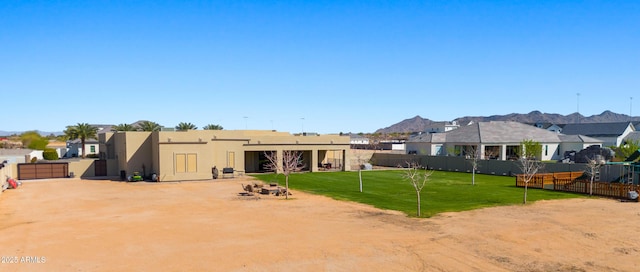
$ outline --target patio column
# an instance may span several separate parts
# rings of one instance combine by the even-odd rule
[[[319,150],[317,149],[313,149],[311,150],[311,154],[310,171],[313,172],[318,172],[318,154]]]
[[[342,149],[342,159],[343,163],[342,168],[343,171],[350,171],[351,169],[350,165],[351,161],[350,151],[346,149]]]

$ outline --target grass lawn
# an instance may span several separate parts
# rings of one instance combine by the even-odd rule
[[[363,187],[363,193],[359,192],[359,185],[358,172],[320,172],[291,174],[289,181],[290,188],[316,194],[324,195],[335,199],[353,201],[367,204],[384,209],[397,210],[415,217],[417,212],[416,192],[410,182],[402,177],[404,170],[386,170],[382,171],[362,171]],[[479,208],[504,205],[522,204],[524,189],[515,187],[515,177],[511,177],[476,174],[475,185],[471,185],[473,176],[469,173],[434,171],[421,193],[421,205],[422,217],[430,217],[438,213],[470,210]],[[583,195],[529,188],[527,199],[528,203],[538,200],[561,199],[584,197]],[[266,183],[277,181],[280,185],[284,185],[284,176],[271,174],[253,175]]]

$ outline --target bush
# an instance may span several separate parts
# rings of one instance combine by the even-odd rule
[[[88,154],[84,157],[89,158],[99,158],[99,154]]]
[[[52,149],[48,148],[43,151],[43,158],[46,160],[59,160],[58,155],[55,149]]]

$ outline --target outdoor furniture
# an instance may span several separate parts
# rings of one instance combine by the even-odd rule
[[[234,176],[234,169],[230,167],[225,167],[225,169],[224,167],[222,171],[223,177],[224,178],[229,177],[229,175],[232,179]]]
[[[268,194],[277,195],[281,194],[281,192],[285,190],[285,188],[280,186],[265,186],[261,188],[261,194]]]

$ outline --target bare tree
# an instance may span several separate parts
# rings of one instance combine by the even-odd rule
[[[537,158],[541,155],[542,149],[541,143],[531,140],[523,140],[520,144],[521,148],[520,153],[519,160],[523,178],[524,185],[524,193],[523,204],[526,204],[527,196],[528,183],[544,168],[544,164]]]
[[[268,152],[264,152],[265,156],[269,162],[264,166],[269,170],[275,171],[277,174],[282,173],[285,177],[285,196],[288,200],[289,190],[289,177],[292,172],[296,172],[300,171],[304,168],[304,164],[301,163],[303,154],[301,151],[285,150],[282,153],[282,160],[279,159],[277,153],[272,151]]]
[[[417,198],[417,216],[420,217],[421,215],[421,200],[420,193],[429,179],[433,172],[432,170],[423,169],[423,167],[416,163],[406,163],[409,167],[405,170],[403,175],[404,179],[406,179],[410,181],[416,192]]]
[[[480,156],[480,149],[475,146],[472,146],[467,154],[469,161],[472,167],[472,185],[475,185],[475,174],[478,168]]]
[[[592,195],[593,189],[593,184],[595,177],[599,172],[601,167],[604,163],[603,161],[598,159],[597,156],[595,156],[589,159],[588,158],[586,171],[590,178],[590,185],[589,194]]]
[[[355,153],[356,161],[358,165],[359,186],[360,193],[361,192],[363,192],[363,188],[362,171],[364,164],[368,161],[366,158],[365,151],[361,150],[355,150],[354,153]]]

